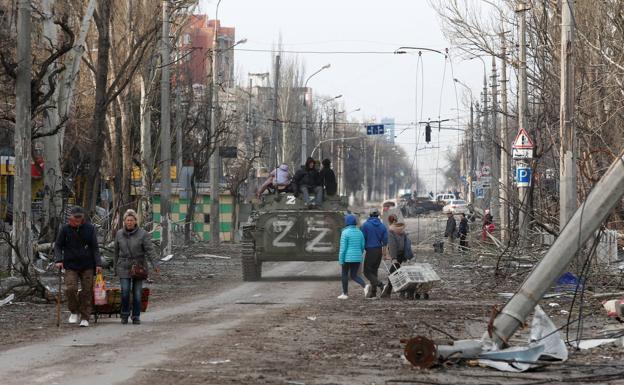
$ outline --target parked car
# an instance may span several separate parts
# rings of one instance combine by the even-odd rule
[[[456,194],[448,193],[444,193],[446,194],[437,194],[435,200],[438,202],[444,202],[447,204],[448,204],[450,200],[455,200],[458,198],[454,195]]]
[[[447,202],[447,205],[443,207],[442,211],[445,213],[449,213],[450,212],[454,214],[465,214],[469,213],[469,209],[467,203],[463,200],[452,199]]]

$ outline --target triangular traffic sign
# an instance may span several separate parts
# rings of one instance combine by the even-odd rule
[[[528,135],[528,134],[524,128],[520,128],[520,129],[512,145],[513,148],[522,149],[530,149],[534,148],[534,146],[533,142]]]

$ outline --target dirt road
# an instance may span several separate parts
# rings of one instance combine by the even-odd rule
[[[236,247],[222,250],[222,255],[231,255],[231,260],[205,258],[194,251],[171,266],[164,268],[164,277],[154,284],[155,299],[152,308],[142,316],[143,324],[122,326],[116,318],[102,320],[86,330],[64,325],[58,337],[49,337],[58,330],[47,326],[45,335],[31,320],[3,326],[21,332],[21,339],[2,331],[13,338],[13,345],[0,346],[0,384],[135,384],[140,385],[189,384],[398,384],[402,383],[459,384],[624,383],[624,353],[621,348],[604,346],[590,350],[572,352],[568,362],[544,367],[533,373],[511,374],[451,362],[430,370],[417,370],[403,360],[403,339],[421,334],[445,345],[456,339],[479,338],[486,329],[494,305],[504,304],[504,299],[496,293],[515,291],[525,275],[522,270],[513,270],[500,277],[493,275],[493,259],[488,255],[450,253],[443,255],[432,253],[431,242],[443,228],[444,216],[406,220],[416,248],[416,259],[433,264],[443,281],[431,294],[431,300],[405,301],[394,297],[384,300],[367,300],[352,282],[347,301],[336,300],[341,288],[335,262],[267,264],[261,282],[241,283]],[[593,336],[606,327],[616,328],[617,324],[606,318],[598,302],[587,297],[585,301],[584,336]],[[557,326],[564,326],[569,319],[564,310],[571,309],[572,297],[563,295],[541,302]],[[514,337],[514,343],[524,344],[529,330],[524,329]],[[24,304],[5,308],[18,314],[31,306]]]

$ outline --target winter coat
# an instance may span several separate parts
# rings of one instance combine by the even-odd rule
[[[272,172],[274,178],[273,181],[274,186],[286,186],[290,184],[291,180],[291,176],[289,170],[288,165],[282,164]]]
[[[466,217],[462,217],[461,221],[460,219],[459,229],[458,231],[460,235],[467,235],[468,233],[468,220]]]
[[[90,223],[84,223],[77,227],[73,227],[67,224],[63,225],[60,230],[54,245],[55,259],[57,263],[63,263],[65,269],[80,271],[94,268],[102,265],[97,239],[97,233],[95,227]]]
[[[339,258],[339,262],[341,265],[346,262],[349,263],[355,263],[353,262],[361,263],[365,245],[364,236],[361,230],[354,225],[349,225],[342,230],[340,241]]]
[[[136,227],[132,231],[128,231],[125,227],[117,232],[115,240],[114,269],[119,278],[130,278],[130,271],[133,264],[138,263],[147,268],[146,262],[149,262],[155,268],[157,264],[154,259],[154,248],[151,239],[151,235],[143,229]]]
[[[401,263],[414,257],[413,253],[411,249],[411,241],[408,234],[405,231],[405,225],[402,223],[395,223],[390,225],[388,240],[388,249],[390,257],[397,260]]]
[[[297,171],[294,176],[293,181],[297,186],[297,192],[303,186],[311,188],[317,187],[322,185],[322,183],[319,171],[313,166],[315,162],[313,158],[308,158],[304,166]]]
[[[366,242],[365,247],[367,249],[372,249],[385,247],[388,243],[388,233],[386,227],[380,220],[378,217],[370,217],[362,226],[362,230]]]
[[[321,181],[323,186],[324,186],[326,195],[331,196],[336,195],[337,191],[337,182],[335,174],[332,169],[327,167],[323,167],[320,172]]]
[[[455,218],[451,215],[447,220],[445,232],[444,236],[447,237],[455,237],[456,230],[457,226]]]

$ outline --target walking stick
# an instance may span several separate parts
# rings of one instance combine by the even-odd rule
[[[56,324],[57,328],[60,327],[61,309],[61,301],[62,279],[62,269],[59,269],[58,276],[58,289],[56,299]]]

